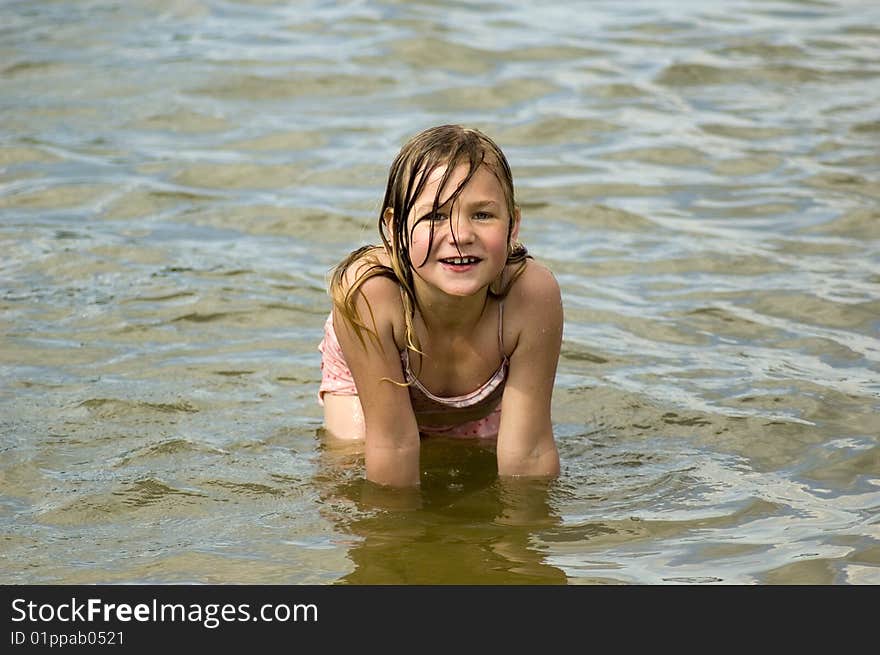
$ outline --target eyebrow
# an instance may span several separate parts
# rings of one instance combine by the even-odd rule
[[[499,205],[496,201],[487,199],[476,201],[467,205],[468,209],[479,209],[489,207],[498,207]],[[433,204],[420,204],[415,207],[414,211],[415,215],[422,215],[429,213],[433,210]],[[438,206],[438,210],[443,207],[448,203],[444,203]]]

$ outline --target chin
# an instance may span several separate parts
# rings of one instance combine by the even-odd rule
[[[473,285],[466,285],[445,288],[441,287],[440,290],[447,295],[453,297],[459,297],[464,298],[476,295],[485,289],[487,285],[479,285],[475,284]]]

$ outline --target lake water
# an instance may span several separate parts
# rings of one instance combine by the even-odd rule
[[[872,1],[396,2],[3,0],[0,17],[0,582],[9,583],[879,584],[880,563],[880,5]],[[499,482],[491,450],[472,444],[425,441],[421,491],[388,493],[364,483],[361,453],[324,441],[316,395],[328,271],[351,248],[377,239],[375,226],[388,166],[405,138],[430,125],[451,122],[478,126],[497,140],[510,159],[523,212],[522,240],[560,281],[567,318],[552,410],[563,472],[553,484]]]

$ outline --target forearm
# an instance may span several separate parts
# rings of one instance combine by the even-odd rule
[[[369,481],[380,485],[394,487],[411,487],[418,486],[420,482],[419,467],[420,446],[418,437],[399,443],[392,442],[382,439],[371,439],[368,433],[365,446],[366,476]]]
[[[526,477],[544,477],[549,478],[556,477],[559,473],[559,460],[558,451],[551,435],[530,446],[523,445],[518,447],[509,446],[500,441],[497,450],[497,456],[499,476]]]

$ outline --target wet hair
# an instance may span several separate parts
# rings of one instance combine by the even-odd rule
[[[427,184],[432,172],[441,166],[447,166],[433,201],[432,213],[438,212],[441,197],[455,168],[462,164],[468,165],[468,173],[445,202],[451,205],[481,166],[487,167],[499,181],[505,197],[509,218],[508,239],[513,228],[516,211],[512,174],[507,159],[495,142],[479,130],[458,125],[441,125],[424,130],[405,143],[391,165],[384,198],[378,221],[378,227],[384,250],[388,254],[390,266],[382,264],[376,255],[377,246],[364,246],[350,253],[334,270],[330,282],[330,295],[339,314],[352,325],[359,339],[364,343],[363,331],[376,336],[355,307],[357,294],[362,284],[374,276],[384,276],[397,282],[401,291],[406,329],[405,337],[408,348],[420,352],[413,321],[418,304],[414,288],[414,268],[424,265],[425,261],[414,264],[410,257],[412,231],[407,219],[415,203]],[[491,297],[503,298],[524,269],[526,259],[531,257],[521,243],[509,243],[507,265],[515,265],[512,275],[502,276],[490,286],[488,292]],[[346,285],[346,273],[355,268],[355,279]],[[432,221],[428,250],[433,246],[434,228]],[[386,213],[391,210],[391,220],[386,223]]]

